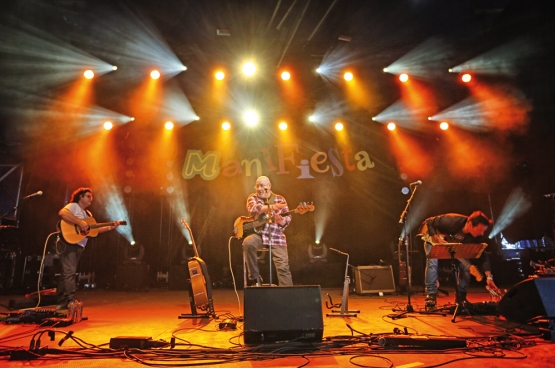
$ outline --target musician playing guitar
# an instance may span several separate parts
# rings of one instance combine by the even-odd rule
[[[74,244],[67,242],[61,235],[56,244],[56,250],[60,257],[61,271],[57,286],[57,304],[56,309],[60,311],[66,310],[70,301],[75,299],[76,287],[76,273],[80,257],[83,252],[88,240],[85,235],[81,241]],[[85,220],[92,218],[92,214],[86,209],[91,205],[93,198],[92,190],[88,188],[79,188],[72,193],[70,202],[59,211],[58,214],[63,222],[73,225],[84,234],[90,232],[90,224]],[[114,222],[105,227],[99,228],[95,232],[102,233],[117,228],[120,222]]]
[[[291,221],[291,216],[280,216],[289,211],[286,200],[283,196],[275,194],[271,190],[272,185],[269,178],[265,176],[260,176],[256,181],[255,188],[256,192],[249,195],[246,204],[247,210],[252,217],[257,218],[264,215],[269,217],[272,220],[263,227],[262,231],[251,234],[244,238],[243,243],[243,251],[247,266],[249,280],[257,286],[262,285],[262,279],[259,272],[257,252],[258,250],[272,246],[272,257],[278,276],[279,286],[293,286],[291,273],[289,267],[288,255],[286,238],[284,231]]]
[[[487,243],[488,239],[484,235],[491,222],[483,212],[475,211],[469,216],[451,213],[428,218],[423,222],[418,235],[422,237],[426,255],[429,254],[434,244],[441,243]],[[438,271],[438,260],[427,258],[425,273],[426,303],[426,308],[434,308],[436,304]],[[458,281],[457,286],[459,292],[460,302],[466,302],[467,289],[470,279],[470,272],[469,270],[470,260],[460,260]],[[479,259],[481,263],[481,267],[486,275],[486,282],[487,286],[493,289],[497,289],[493,281],[489,259],[486,252],[483,252]]]

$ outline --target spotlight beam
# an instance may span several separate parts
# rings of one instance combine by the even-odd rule
[[[494,225],[488,238],[492,239],[506,228],[518,218],[525,214],[530,209],[532,205],[528,198],[526,196],[521,187],[516,187],[511,193],[506,201],[497,221]]]

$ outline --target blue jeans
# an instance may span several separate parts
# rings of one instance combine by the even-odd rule
[[[253,234],[246,237],[243,242],[243,252],[246,262],[248,271],[249,279],[253,280],[257,279],[260,275],[258,264],[258,257],[257,252],[264,248],[261,237],[257,234]],[[271,248],[272,254],[272,259],[278,275],[279,286],[291,286],[293,285],[291,273],[289,268],[287,246],[275,246]]]
[[[433,259],[427,258],[426,262],[425,275],[425,291],[427,295],[433,294],[437,294],[438,286],[438,259]],[[466,293],[470,280],[470,273],[468,267],[458,261],[459,265],[459,271],[457,279],[457,287],[458,291]],[[424,245],[426,256],[429,254],[433,246],[431,243],[425,242]],[[470,263],[469,259],[467,263]]]
[[[67,305],[71,300],[75,299],[76,289],[76,274],[79,261],[84,249],[84,248],[76,244],[69,244],[60,240],[57,244],[60,260],[61,270],[57,285],[57,305]]]

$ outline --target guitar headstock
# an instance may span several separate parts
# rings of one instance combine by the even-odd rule
[[[303,214],[310,211],[314,211],[314,206],[312,202],[301,202],[297,207],[295,210],[296,213]]]

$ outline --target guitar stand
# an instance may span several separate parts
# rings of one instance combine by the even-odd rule
[[[349,255],[334,248],[329,249],[339,253],[347,256],[345,275],[341,306],[341,310],[333,310],[332,308],[332,313],[325,314],[328,317],[357,317],[357,314],[360,313],[360,310],[349,310],[348,307],[349,290],[350,278],[348,275],[349,259]],[[328,297],[332,300],[328,293]],[[335,306],[332,302],[332,307]]]

